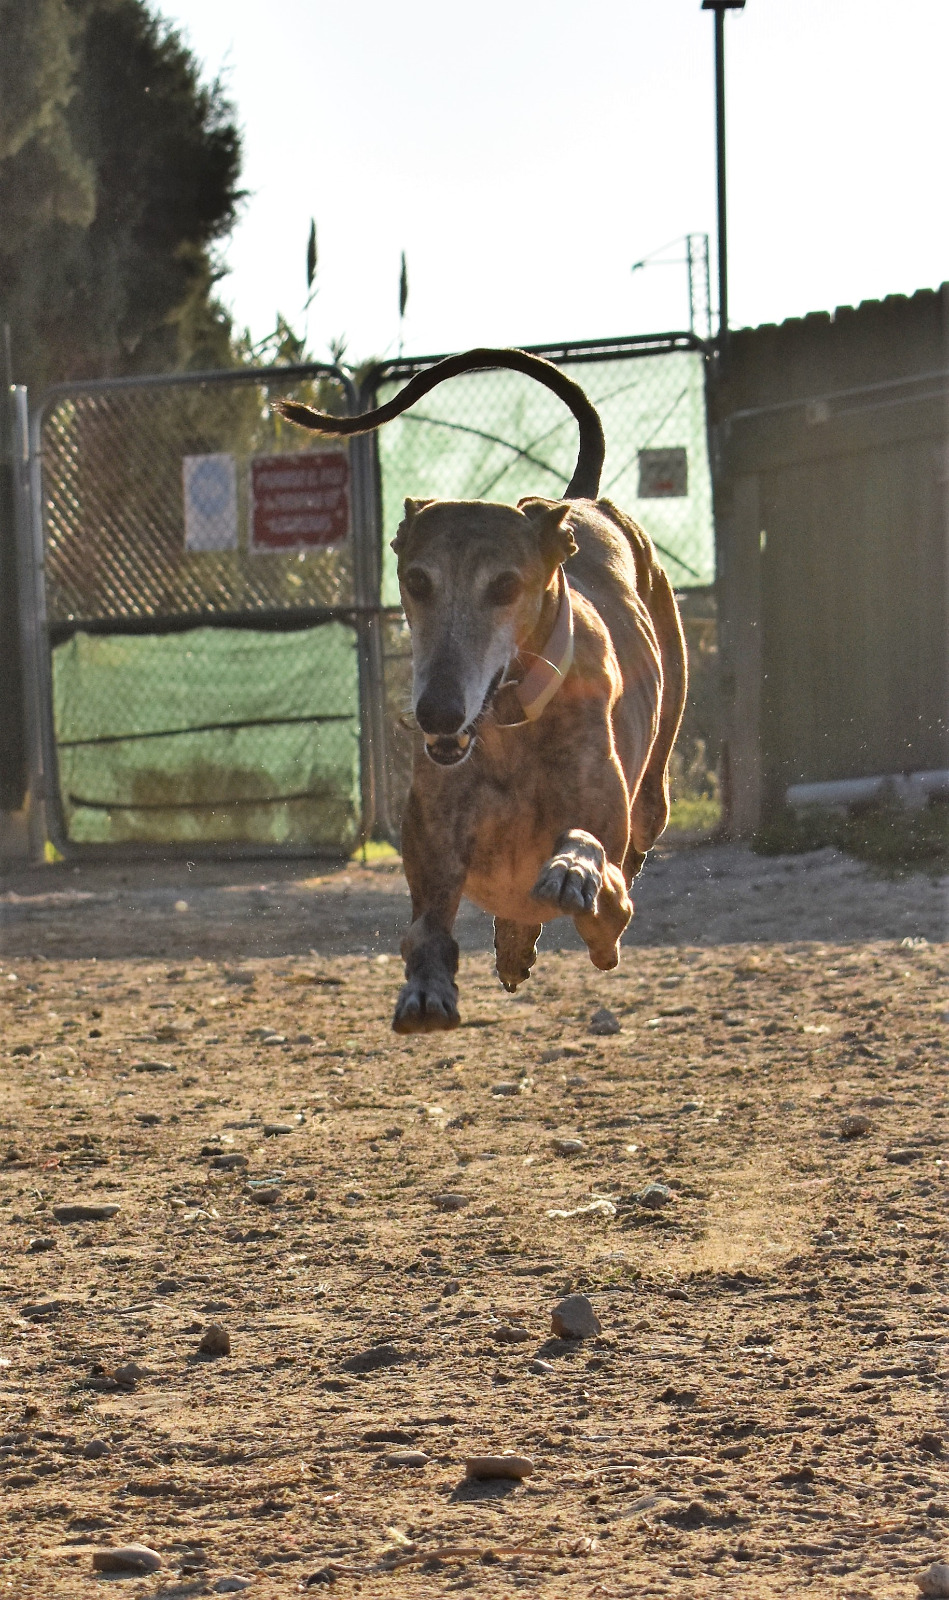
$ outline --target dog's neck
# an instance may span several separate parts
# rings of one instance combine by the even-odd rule
[[[559,613],[565,579],[561,567],[557,567],[543,595],[540,614],[536,623],[527,638],[519,644],[518,649],[529,661],[532,656],[546,657],[546,647]]]

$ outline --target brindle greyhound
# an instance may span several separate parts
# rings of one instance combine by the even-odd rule
[[[560,916],[571,916],[597,968],[608,970],[619,962],[618,941],[633,912],[628,889],[669,818],[667,766],[682,715],[686,685],[685,647],[674,594],[646,533],[607,500],[596,500],[605,448],[600,418],[581,388],[550,363],[520,351],[486,349],[452,357],[415,376],[392,401],[359,417],[333,418],[291,401],[276,407],[288,419],[312,430],[339,435],[369,432],[398,415],[445,378],[477,369],[510,368],[536,378],[566,402],[580,425],[577,467],[561,501],[528,497],[514,507],[477,501],[408,501],[395,541],[401,596],[413,639],[413,711],[420,731],[402,830],[403,862],[412,897],[413,921],[402,945],[407,980],[398,997],[392,1025],[400,1034],[457,1028],[457,945],[452,931],[462,894],[493,915],[498,976],[509,992],[529,977],[543,923]]]

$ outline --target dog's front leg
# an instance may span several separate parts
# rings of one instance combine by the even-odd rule
[[[402,1034],[449,1030],[460,1026],[456,983],[459,949],[452,931],[467,870],[467,861],[458,844],[459,831],[451,826],[451,818],[437,813],[428,816],[414,795],[410,794],[403,823],[402,836],[403,863],[412,898],[413,922],[401,945],[407,979],[399,994],[393,1018],[393,1030]]]
[[[577,930],[587,946],[594,965],[604,971],[616,967],[619,959],[618,942],[632,915],[633,909],[621,870],[612,863],[599,839],[582,829],[570,829],[557,839],[553,856],[546,862],[532,891],[532,898],[557,906],[562,913],[573,916]]]

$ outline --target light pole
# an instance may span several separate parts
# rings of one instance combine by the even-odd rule
[[[728,313],[727,226],[726,190],[724,48],[724,15],[727,10],[744,8],[745,0],[702,0],[702,9],[713,11],[715,16],[716,133],[717,137],[717,220],[718,254],[719,310],[718,348],[720,363],[725,360],[729,336]]]

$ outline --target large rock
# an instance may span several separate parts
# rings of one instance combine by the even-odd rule
[[[942,1562],[934,1562],[924,1571],[917,1576],[916,1583],[921,1594],[933,1600],[949,1600],[949,1564]]]
[[[584,1339],[597,1336],[602,1332],[602,1326],[588,1298],[580,1294],[574,1294],[566,1297],[553,1309],[551,1317],[551,1329],[554,1336],[566,1339]]]
[[[147,1574],[157,1570],[164,1564],[161,1557],[155,1550],[140,1544],[131,1544],[126,1546],[100,1549],[94,1551],[92,1555],[93,1570],[102,1572],[122,1574]]]

